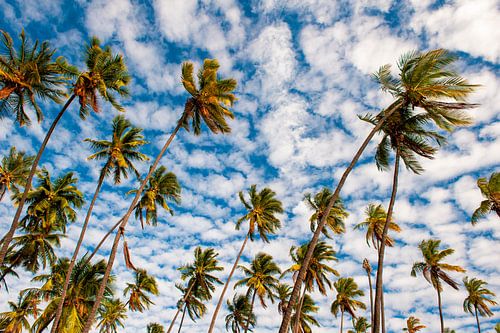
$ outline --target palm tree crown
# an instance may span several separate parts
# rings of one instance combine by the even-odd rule
[[[246,329],[251,332],[250,326],[254,327],[256,323],[256,316],[252,312],[251,305],[246,295],[235,294],[231,303],[228,299],[227,303],[229,314],[225,318],[226,327],[226,331],[229,331],[231,328],[232,333],[239,333]],[[248,327],[246,326],[248,321]]]
[[[9,306],[11,310],[6,312],[0,313],[0,331],[8,333],[20,333],[24,330],[29,331],[31,327],[29,322],[28,317],[33,316],[36,318],[40,311],[38,310],[37,306],[41,301],[34,299],[29,295],[25,294],[20,294],[18,300],[17,304],[13,302],[8,302]]]
[[[384,208],[381,204],[377,205],[370,203],[365,210],[366,218],[363,222],[357,224],[354,228],[357,229],[366,229],[366,241],[368,245],[372,244],[377,250],[382,239],[384,226],[387,218],[387,214]],[[389,230],[396,232],[400,232],[401,230],[398,224],[392,221],[388,225]],[[394,239],[387,235],[385,242],[387,246],[394,246]]]
[[[481,316],[493,316],[493,313],[490,309],[488,305],[495,305],[498,303],[491,298],[495,296],[495,294],[486,288],[487,284],[485,281],[475,278],[471,278],[465,277],[463,280],[464,285],[468,294],[464,301],[463,305],[464,311],[474,314],[476,310],[478,311]]]
[[[311,231],[314,232],[318,223],[322,218],[330,200],[333,194],[328,188],[324,188],[313,197],[310,193],[306,194],[304,200],[310,209],[314,210],[313,214],[310,218]],[[338,199],[330,211],[326,220],[326,224],[334,234],[340,234],[345,232],[345,227],[344,220],[348,217],[348,213],[346,212],[340,199]],[[326,237],[331,238],[326,228],[323,228],[322,232]]]
[[[17,152],[16,147],[11,147],[8,155],[2,157],[0,168],[0,201],[1,201],[6,191],[11,189],[15,193],[19,193],[19,187],[24,187],[29,172],[34,159],[34,157],[26,155],[25,152]]]
[[[142,269],[137,269],[135,272],[135,279],[134,283],[127,283],[127,286],[124,290],[123,294],[126,295],[130,292],[129,298],[127,303],[131,311],[135,311],[142,312],[146,309],[148,309],[151,304],[155,304],[149,298],[148,294],[155,295],[159,294],[157,283],[154,277],[148,275],[146,271]]]
[[[403,328],[403,331],[410,333],[416,333],[423,329],[424,328],[426,328],[426,326],[420,323],[420,319],[416,318],[417,317],[410,316],[407,320],[406,322],[407,326],[406,328]]]
[[[486,178],[478,178],[477,184],[482,194],[486,199],[481,202],[480,207],[475,210],[471,218],[472,225],[473,224],[477,223],[479,219],[484,217],[493,210],[500,217],[500,172],[493,172],[488,181]]]
[[[127,317],[126,312],[126,307],[124,303],[119,299],[104,299],[98,311],[98,318],[97,328],[99,328],[99,333],[118,333],[118,327],[124,328],[124,321]]]
[[[163,326],[157,323],[151,323],[147,325],[147,333],[164,333],[164,329]]]
[[[348,277],[350,278],[340,278],[333,284],[337,292],[337,295],[331,306],[331,311],[336,317],[339,311],[343,313],[348,312],[352,318],[356,318],[355,312],[357,308],[366,309],[365,304],[360,301],[356,300],[357,297],[364,296],[364,292],[358,289],[358,286],[354,280],[355,279]]]

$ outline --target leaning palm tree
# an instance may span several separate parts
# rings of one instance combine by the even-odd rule
[[[134,283],[127,283],[127,287],[125,288],[123,293],[125,296],[130,293],[127,303],[126,303],[131,311],[135,311],[142,312],[146,309],[149,309],[150,304],[154,304],[151,300],[149,294],[154,295],[158,295],[159,293],[157,283],[154,277],[147,274],[146,270],[142,269],[137,269],[134,274],[135,276]]]
[[[224,296],[234,272],[248,240],[254,241],[256,231],[264,242],[269,242],[268,237],[269,234],[275,234],[281,226],[281,222],[275,215],[283,212],[282,204],[279,200],[275,198],[276,193],[269,188],[265,188],[258,192],[257,191],[256,185],[252,185],[249,190],[250,202],[247,202],[244,197],[243,192],[239,191],[239,196],[240,200],[248,212],[236,222],[236,230],[239,230],[244,221],[248,221],[248,231],[228,277],[222,291],[210,324],[209,333],[213,332],[218,313],[223,302]]]
[[[366,233],[365,235],[368,246],[373,245],[375,249],[378,249],[383,236],[383,231],[385,223],[387,218],[387,214],[382,204],[377,205],[370,203],[365,210],[366,219],[361,222],[355,225],[354,229],[362,230],[366,229]],[[391,222],[389,222],[389,230],[396,232],[402,231],[398,224],[391,219]],[[394,239],[388,235],[387,235],[385,239],[386,246],[394,247]]]
[[[147,325],[147,333],[164,333],[164,329],[163,326],[157,323],[151,323]]]
[[[256,323],[256,316],[252,313],[250,303],[247,296],[243,295],[235,294],[233,297],[232,304],[228,299],[227,303],[229,314],[225,317],[226,331],[229,331],[231,328],[232,333],[241,333],[243,330],[252,332],[252,329],[249,327],[255,327]]]
[[[316,306],[314,301],[307,293],[301,303],[302,305],[300,311],[296,311],[292,317],[292,324],[294,327],[298,327],[298,332],[303,333],[312,333],[311,325],[315,326],[320,327],[319,322],[312,316],[319,311],[319,306]]]
[[[444,282],[453,288],[457,290],[459,289],[458,285],[445,271],[461,272],[462,274],[466,270],[459,266],[441,262],[444,258],[454,253],[454,249],[448,248],[440,251],[439,248],[441,241],[431,239],[426,241],[422,241],[419,246],[420,249],[424,258],[423,262],[415,262],[411,271],[412,276],[416,277],[417,273],[422,273],[423,277],[437,290],[439,312],[440,316],[441,333],[444,333],[444,324],[441,301],[441,292],[443,291],[442,282]]]
[[[364,317],[359,317],[356,319],[353,318],[353,329],[355,330],[349,330],[348,333],[366,333],[366,332],[371,326],[368,322],[368,320]]]
[[[182,81],[185,88],[189,93],[192,96],[186,101],[184,111],[171,135],[167,140],[151,166],[148,173],[144,178],[134,198],[125,215],[121,218],[118,231],[115,236],[108,262],[108,266],[105,277],[109,276],[117,253],[119,241],[125,230],[129,218],[136,206],[144,189],[152,174],[156,169],[162,157],[179,130],[182,127],[189,131],[189,120],[191,122],[195,135],[200,134],[203,121],[212,133],[230,133],[231,130],[226,121],[226,117],[233,118],[233,113],[227,108],[232,105],[236,98],[232,92],[236,87],[236,81],[233,79],[219,79],[217,75],[217,71],[219,67],[218,61],[214,59],[206,59],[198,74],[199,87],[197,87],[194,81],[193,74],[193,65],[188,62],[184,63],[182,67]],[[92,325],[93,319],[97,309],[97,305],[93,308],[89,319],[85,325],[84,333],[88,333]],[[101,300],[105,287],[105,283],[103,282],[96,297],[97,301]]]
[[[87,212],[75,249],[72,256],[67,274],[64,284],[61,297],[65,299],[69,283],[70,277],[79,253],[92,213],[93,208],[105,178],[111,174],[113,175],[115,185],[121,183],[121,177],[127,178],[129,172],[133,172],[139,178],[139,174],[132,162],[148,160],[148,157],[138,151],[140,147],[147,143],[142,134],[142,129],[135,127],[123,116],[117,116],[113,119],[111,140],[98,140],[88,139],[84,140],[91,143],[91,148],[96,152],[87,158],[91,160],[107,160],[101,170],[95,191]],[[57,323],[62,312],[63,302],[61,302],[56,315],[55,323]]]
[[[416,318],[417,317],[410,316],[407,320],[406,322],[407,326],[406,328],[403,328],[403,331],[410,333],[416,333],[423,329],[424,328],[426,328],[426,326],[420,323],[420,319]]]
[[[486,199],[482,201],[479,207],[474,212],[471,218],[471,221],[473,225],[477,223],[479,219],[484,217],[488,214],[493,211],[500,217],[500,172],[493,172],[488,180],[485,178],[478,178],[477,184],[482,194]]]
[[[313,210],[314,212],[310,219],[310,223],[311,231],[314,232],[324,213],[332,196],[331,192],[328,188],[324,188],[313,197],[310,193],[305,194],[304,200],[309,208]],[[348,217],[348,213],[345,210],[341,200],[338,198],[335,204],[330,211],[325,223],[334,234],[340,234],[345,232],[345,227],[344,220]],[[323,233],[327,238],[331,238],[326,228],[323,228]]]
[[[124,321],[127,317],[126,312],[127,312],[125,304],[119,299],[105,299],[101,304],[101,306],[98,311],[98,321],[97,328],[99,328],[99,333],[118,333],[118,327],[124,328]]]
[[[468,312],[474,315],[476,319],[478,329],[478,333],[482,332],[481,331],[478,313],[483,317],[488,316],[493,316],[493,313],[490,309],[488,305],[495,305],[498,303],[491,298],[495,296],[495,294],[486,288],[487,284],[485,281],[475,278],[471,278],[465,277],[463,280],[464,285],[468,294],[464,301],[463,306],[465,312]]]
[[[109,102],[112,106],[122,112],[124,108],[118,103],[115,94],[122,96],[127,96],[128,94],[126,87],[130,80],[123,58],[119,55],[114,55],[109,47],[102,49],[100,45],[100,41],[94,37],[86,49],[85,63],[88,70],[82,72],[66,63],[63,58],[58,58],[57,63],[60,71],[64,72],[66,76],[75,78],[71,91],[71,95],[51,124],[34,160],[29,174],[26,180],[24,192],[20,195],[16,211],[10,229],[4,237],[4,241],[0,250],[0,266],[2,266],[10,243],[19,223],[19,220],[23,211],[24,204],[31,188],[32,181],[44,150],[55,128],[64,114],[75,98],[78,98],[80,106],[80,117],[83,119],[87,116],[90,110],[97,112],[101,110],[98,102],[99,97],[105,101]],[[55,333],[55,329],[52,329],[51,333]]]
[[[420,109],[431,116],[433,120],[438,127],[450,130],[455,126],[470,123],[463,110],[477,105],[466,103],[466,98],[475,90],[476,86],[470,84],[449,67],[456,59],[443,49],[439,49],[422,53],[414,52],[404,55],[399,62],[400,73],[398,78],[392,77],[389,65],[383,66],[376,75],[376,79],[381,83],[383,90],[391,93],[396,100],[383,111],[383,116],[366,138],[345,171],[342,175],[326,209],[325,214],[319,223],[310,242],[311,246],[305,259],[303,267],[296,280],[290,301],[291,306],[287,310],[281,324],[279,333],[287,333],[293,307],[295,306],[314,248],[326,223],[326,218],[338,198],[347,178],[370,141],[392,114],[400,110],[407,110],[409,106]],[[379,332],[378,322],[374,331]]]
[[[18,298],[17,304],[13,302],[8,302],[11,311],[0,313],[0,331],[7,333],[22,333],[24,328],[28,332],[31,328],[30,323],[28,317],[33,316],[36,318],[40,311],[36,306],[41,302],[37,299],[33,299],[30,295],[26,295],[20,294]]]
[[[2,200],[7,190],[11,190],[15,193],[20,192],[20,187],[24,187],[27,176],[28,176],[31,165],[35,157],[27,155],[23,151],[17,152],[16,147],[11,147],[8,155],[2,157],[0,168],[0,201]]]
[[[273,304],[274,302],[274,292],[279,282],[278,278],[276,276],[282,272],[273,260],[272,256],[264,253],[258,253],[252,261],[249,268],[239,265],[238,267],[243,270],[246,277],[237,282],[234,287],[243,286],[244,284],[247,288],[247,298],[251,295],[250,314],[247,319],[247,323],[245,327],[245,332],[247,332],[253,311],[256,295],[258,297],[263,308],[267,307],[264,299],[269,298]]]
[[[358,287],[353,278],[340,278],[333,284],[337,292],[337,295],[331,306],[331,312],[337,317],[340,310],[341,315],[340,328],[340,332],[344,331],[343,330],[343,325],[344,313],[346,312],[350,314],[352,318],[356,318],[356,313],[355,315],[356,308],[366,309],[365,304],[355,299],[360,296],[364,296],[364,292],[358,289]]]

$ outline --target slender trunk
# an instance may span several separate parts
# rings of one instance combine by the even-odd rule
[[[167,333],[171,333],[172,330],[175,322],[177,318],[180,311],[180,309],[179,307],[167,331]],[[186,301],[189,297],[191,293],[193,286],[194,288],[194,282],[188,289],[185,295],[181,301],[185,303]]]
[[[51,125],[46,135],[31,167],[30,172],[27,179],[23,194],[19,202],[13,221],[9,230],[4,237],[4,241],[0,250],[0,267],[3,266],[4,261],[11,241],[18,226],[20,217],[28,194],[31,188],[31,184],[37,168],[39,162],[47,144],[55,128],[59,121],[74,99],[75,95],[73,93],[54,120]]]
[[[382,307],[383,281],[383,265],[385,252],[386,240],[391,220],[397,192],[399,171],[399,166],[400,158],[399,149],[396,149],[395,163],[394,168],[393,183],[391,197],[388,209],[381,240],[379,246],[377,270],[376,281],[375,303],[374,320],[374,332],[379,333],[381,327],[384,327],[384,324],[380,324],[382,317],[382,312],[381,305]]]
[[[370,305],[371,322],[372,332],[373,330],[373,315],[374,317],[373,310],[374,312],[373,305],[373,290],[372,286],[371,275],[369,271],[367,269],[367,273],[369,285],[369,289]]]
[[[289,301],[290,307],[288,305],[279,330],[279,333],[286,333],[290,324],[292,310],[298,297],[303,280],[304,279],[312,257],[313,252],[318,241],[321,233],[326,223],[327,218],[334,204],[338,199],[343,186],[348,176],[354,167],[372,138],[380,129],[388,117],[401,107],[402,101],[398,100],[389,106],[384,113],[384,117],[380,121],[371,131],[358,150],[347,168],[344,172],[339,182],[317,227],[311,240],[296,281]]]
[[[249,329],[249,327],[253,311],[255,299],[256,297],[256,290],[254,290],[252,298],[250,311],[247,319],[247,323],[246,324],[244,333],[248,333],[247,332]]]
[[[187,303],[185,303],[183,311],[183,313],[180,324],[178,331],[178,333],[180,333],[182,327],[186,312],[187,307]]]
[[[101,247],[106,240],[113,231],[119,226],[122,221],[122,219],[121,219],[110,229],[109,229],[105,236],[104,236],[96,247],[88,258],[87,261],[88,264],[94,256]]]
[[[438,297],[438,305],[440,318],[441,332],[442,333],[444,333],[444,321],[442,311],[441,295],[440,292],[439,288],[440,287],[436,288]]]
[[[230,281],[233,275],[247,242],[249,237],[249,233],[247,233],[247,234],[242,245],[234,264],[228,277],[218,301],[216,308],[212,317],[211,322],[208,333],[209,333],[213,332],[215,325],[218,313],[223,302],[226,291],[230,283]]]
[[[1,202],[6,192],[6,188],[7,188],[5,184],[2,183],[0,186],[0,202]]]
[[[179,308],[177,308],[177,310],[172,320],[168,329],[167,333],[170,333],[178,316],[179,312],[180,314],[181,309]]]
[[[475,306],[475,315],[478,329],[478,333],[481,333],[480,325],[480,321],[479,320],[477,306]]]
[[[343,325],[344,315],[344,311],[341,311],[341,318],[340,329],[340,333],[344,332],[343,331]]]
[[[148,173],[142,182],[132,202],[123,218],[115,237],[112,248],[107,265],[106,270],[101,282],[95,301],[84,326],[82,333],[88,333],[92,326],[94,319],[96,313],[104,294],[105,289],[114,263],[121,235],[124,233],[129,218],[137,204],[146,185],[152,174],[159,164],[161,158],[173,140],[181,126],[181,122],[179,121],[175,129],[166,142],[150,168]]]
[[[58,324],[62,313],[64,302],[66,296],[70,281],[71,275],[75,265],[78,255],[80,249],[85,235],[92,212],[95,203],[105,178],[106,174],[106,170],[109,166],[109,160],[108,160],[101,171],[95,192],[88,209],[84,223],[81,230],[79,238],[67,271],[63,288],[61,296],[61,301],[58,306],[54,321],[52,326],[51,333],[56,333]]]
[[[295,324],[294,333],[300,333],[301,317],[302,312],[302,308],[306,292],[306,291],[305,287],[304,290],[302,294],[296,310],[296,320]]]
[[[381,312],[381,329],[382,333],[384,333],[386,332],[385,321],[385,312],[384,297],[385,297],[383,292],[382,292],[380,300]]]

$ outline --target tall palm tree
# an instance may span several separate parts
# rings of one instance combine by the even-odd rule
[[[148,173],[144,178],[134,198],[125,215],[121,218],[118,231],[115,236],[111,251],[109,257],[107,270],[105,275],[105,279],[111,274],[111,270],[116,256],[121,235],[124,233],[129,218],[136,206],[144,189],[152,174],[156,169],[162,157],[182,126],[188,131],[190,119],[194,129],[195,135],[200,133],[202,120],[207,126],[212,133],[230,133],[231,129],[226,122],[225,117],[233,117],[232,112],[227,108],[232,105],[236,98],[232,92],[236,87],[236,81],[233,79],[219,79],[217,75],[217,71],[219,67],[218,61],[214,59],[205,59],[204,63],[198,74],[198,87],[196,87],[193,76],[193,65],[188,62],[184,63],[182,67],[182,81],[185,88],[189,93],[192,96],[186,101],[184,111],[171,135],[167,140],[151,166]],[[91,315],[85,325],[84,333],[89,333],[95,313],[97,310],[97,304],[92,310]],[[98,302],[102,298],[105,286],[103,281],[96,298]]]
[[[424,328],[426,328],[426,326],[420,323],[420,319],[416,318],[417,317],[410,316],[407,320],[406,322],[407,326],[406,328],[403,328],[403,331],[410,333],[416,333],[423,329]]]
[[[4,241],[0,250],[0,266],[2,266],[10,243],[18,226],[25,202],[31,188],[32,180],[35,174],[42,155],[53,132],[63,115],[72,103],[74,99],[78,97],[80,108],[80,116],[83,120],[92,108],[96,113],[101,109],[98,102],[99,97],[105,101],[109,102],[112,106],[122,112],[123,110],[122,106],[118,103],[115,94],[122,96],[128,96],[128,91],[125,86],[131,81],[124,62],[122,56],[113,54],[110,47],[101,48],[99,40],[94,37],[86,48],[85,57],[86,71],[82,72],[76,68],[67,64],[64,59],[60,58],[57,59],[58,72],[64,72],[67,77],[75,78],[71,91],[71,95],[53,121],[42,143],[32,164],[30,172],[27,178],[24,191],[20,197],[17,206],[18,206],[11,225],[10,229],[4,237]],[[51,331],[54,333],[55,329]]]
[[[17,304],[13,302],[8,302],[9,306],[11,310],[6,312],[0,313],[0,331],[7,333],[22,333],[23,328],[28,331],[31,329],[29,319],[30,316],[34,316],[36,318],[40,311],[37,306],[41,301],[34,299],[29,295],[20,294],[18,298]]]
[[[133,172],[139,179],[139,174],[132,162],[148,160],[148,157],[138,151],[140,147],[147,143],[142,134],[142,129],[135,127],[123,116],[117,116],[113,119],[112,126],[112,137],[110,141],[106,140],[100,140],[86,139],[85,141],[90,142],[92,150],[96,152],[87,158],[91,160],[107,160],[101,170],[97,185],[83,224],[78,241],[72,256],[63,288],[61,297],[65,299],[69,283],[70,277],[79,253],[92,213],[93,208],[105,178],[112,173],[116,185],[121,182],[121,177],[127,178],[129,172]],[[56,326],[59,321],[62,312],[63,302],[61,302],[57,311],[54,323]]]
[[[97,328],[99,328],[99,333],[118,333],[118,327],[124,328],[124,321],[127,317],[126,312],[127,312],[125,304],[119,299],[105,299],[101,304],[101,306],[98,311],[98,321]]]
[[[355,299],[360,296],[364,296],[364,292],[358,289],[358,285],[355,283],[354,279],[349,277],[350,278],[340,278],[333,284],[337,292],[337,295],[331,306],[331,312],[336,318],[340,310],[341,314],[340,331],[341,333],[343,330],[343,325],[344,313],[346,312],[350,314],[352,318],[356,318],[356,313],[355,315],[356,308],[366,309],[365,304]]]
[[[254,303],[257,295],[263,308],[266,308],[265,299],[268,298],[274,303],[274,292],[279,282],[278,278],[275,276],[281,273],[281,271],[274,261],[272,256],[265,253],[258,253],[252,261],[249,268],[239,265],[238,267],[243,270],[246,277],[237,282],[234,287],[243,286],[243,285],[247,286],[247,298],[251,295],[250,314],[253,314]],[[245,331],[247,332],[251,318],[251,316],[248,316]]]
[[[292,309],[295,305],[300,293],[301,285],[305,276],[314,248],[319,240],[320,233],[326,224],[326,217],[338,198],[347,178],[367,146],[375,134],[392,114],[400,110],[407,110],[409,106],[420,109],[429,114],[438,127],[450,130],[455,126],[469,123],[469,118],[467,118],[463,110],[477,105],[466,103],[466,98],[477,86],[470,84],[449,67],[456,59],[443,49],[438,49],[423,53],[415,52],[404,55],[399,62],[400,73],[398,78],[392,77],[389,65],[383,66],[376,75],[376,79],[381,83],[383,90],[391,93],[396,100],[383,111],[383,117],[367,136],[342,175],[326,209],[325,214],[319,223],[310,242],[311,246],[306,256],[302,270],[298,274],[290,300],[290,306],[284,316],[278,333],[287,333]],[[375,326],[376,333],[380,332],[378,322]]]
[[[486,288],[487,284],[485,281],[476,278],[472,278],[464,277],[463,282],[468,294],[464,301],[463,306],[465,312],[468,312],[474,315],[476,319],[478,329],[478,333],[482,332],[481,331],[478,313],[483,317],[488,316],[493,316],[493,312],[489,308],[488,304],[491,305],[497,305],[497,302],[492,299],[495,295],[495,294]]]
[[[149,309],[150,304],[155,304],[150,300],[149,294],[154,295],[159,295],[158,285],[154,277],[147,274],[146,270],[142,269],[137,269],[134,273],[135,278],[134,283],[127,283],[127,287],[125,288],[123,293],[125,297],[129,292],[130,294],[127,303],[126,303],[131,311],[135,311],[142,312],[146,309]]]
[[[252,329],[249,327],[255,327],[256,323],[256,316],[252,312],[250,303],[248,299],[247,295],[234,294],[232,304],[228,299],[227,303],[229,314],[225,318],[226,327],[226,331],[230,331],[228,330],[231,329],[232,333],[241,333],[243,330],[252,332]]]
[[[282,316],[285,312],[292,289],[290,285],[283,283],[279,283],[276,287],[276,298],[279,300],[278,305],[278,313]]]
[[[368,322],[368,320],[364,317],[358,317],[357,319],[353,319],[353,329],[355,330],[349,330],[348,333],[366,333],[366,332],[371,326]]]
[[[209,333],[213,332],[218,313],[223,302],[224,296],[234,272],[248,240],[253,241],[257,232],[263,242],[269,242],[268,237],[269,234],[275,234],[281,227],[281,222],[275,215],[283,212],[282,203],[275,197],[276,193],[269,188],[265,188],[258,192],[257,191],[256,185],[252,185],[249,190],[250,202],[247,202],[244,197],[243,192],[239,191],[239,196],[240,200],[246,209],[247,213],[239,219],[236,224],[236,230],[239,230],[244,221],[248,221],[248,231],[228,277],[226,281],[220,296],[210,324]]]
[[[370,307],[370,312],[371,318],[370,316],[371,327],[373,324],[373,317],[374,313],[373,302],[373,291],[371,277],[372,268],[369,261],[365,258],[362,265],[363,269],[365,270],[367,274],[369,287]]]
[[[313,215],[310,218],[310,223],[311,231],[314,232],[324,213],[332,196],[332,192],[327,188],[324,188],[313,197],[310,193],[305,194],[304,200],[310,209],[314,211]],[[326,220],[326,224],[331,231],[335,234],[340,234],[345,232],[345,227],[344,220],[348,217],[348,213],[345,210],[341,200],[338,198],[335,204],[330,211]],[[331,238],[326,228],[323,228],[322,232],[327,238]]]
[[[479,219],[484,217],[488,214],[493,211],[500,217],[500,172],[493,172],[490,176],[489,181],[485,178],[479,178],[477,181],[477,185],[480,189],[481,193],[486,199],[482,201],[479,207],[474,212],[471,218],[471,221],[473,225],[477,223]]]
[[[157,323],[151,323],[147,325],[147,333],[164,333],[164,329],[163,326]]]
[[[362,230],[366,229],[366,241],[369,247],[371,242],[375,249],[379,249],[379,245],[382,239],[384,226],[387,218],[387,214],[382,204],[377,205],[370,203],[365,210],[365,214],[366,216],[365,220],[357,224],[354,228],[357,229]],[[398,224],[391,219],[391,222],[389,222],[389,230],[396,232],[402,231]],[[394,247],[394,239],[388,235],[387,235],[385,240],[386,246]]]
[[[2,157],[0,168],[0,201],[2,200],[7,190],[13,190],[15,194],[20,191],[20,187],[24,187],[26,179],[29,173],[30,168],[34,158],[33,156],[26,155],[26,153],[21,151],[18,153],[15,147],[11,147],[8,155]]]
[[[222,271],[223,267],[219,265],[217,258],[218,255],[212,247],[204,250],[199,246],[194,249],[194,262],[182,266],[178,269],[181,273],[181,278],[184,280],[188,280],[187,287],[181,289],[183,292],[183,297],[180,301],[180,303],[184,303],[191,295],[194,292],[199,295],[203,295],[202,300],[210,300],[216,284],[222,284],[219,278],[218,278],[212,274],[213,272]],[[178,307],[178,310],[174,316],[168,330],[170,333],[181,308],[182,307]],[[195,303],[194,299],[191,303]]]
[[[417,273],[421,273],[424,277],[437,291],[441,328],[441,333],[444,333],[444,324],[441,301],[441,292],[443,291],[442,282],[444,282],[453,288],[457,290],[459,289],[458,285],[445,271],[459,272],[463,273],[466,270],[459,266],[441,262],[444,258],[454,253],[454,249],[448,248],[441,250],[439,248],[441,241],[431,239],[426,241],[422,241],[419,246],[420,249],[424,258],[423,262],[415,262],[411,271],[411,275],[416,277]]]
[[[294,327],[299,326],[298,332],[303,333],[312,333],[311,325],[315,326],[320,327],[319,322],[312,316],[319,311],[319,306],[316,306],[312,298],[306,293],[302,302],[301,303],[301,307],[300,311],[296,311],[292,317],[292,324]]]

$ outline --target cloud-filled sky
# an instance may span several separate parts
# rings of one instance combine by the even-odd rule
[[[238,80],[231,135],[208,135],[206,128],[200,137],[182,130],[161,162],[178,177],[182,187],[182,205],[173,206],[175,217],[161,211],[159,225],[141,230],[139,222],[132,219],[127,228],[127,239],[134,263],[157,277],[161,293],[148,313],[129,313],[124,332],[145,332],[146,323],[155,321],[168,326],[180,295],[173,285],[180,281],[177,267],[190,261],[196,245],[216,247],[225,270],[221,277],[226,277],[246,232],[234,230],[235,221],[245,212],[236,194],[255,184],[272,188],[287,210],[281,217],[283,227],[269,245],[257,240],[246,248],[242,264],[246,264],[259,250],[272,254],[283,270],[291,264],[288,249],[309,239],[309,210],[302,200],[305,193],[315,193],[324,186],[333,187],[371,127],[356,117],[389,106],[392,97],[380,91],[369,75],[385,64],[395,64],[399,56],[408,51],[445,47],[460,56],[455,68],[473,83],[482,85],[470,100],[482,105],[471,111],[475,124],[448,134],[448,143],[433,160],[421,161],[426,170],[420,177],[402,169],[394,217],[403,229],[396,237],[396,246],[387,251],[385,276],[388,332],[400,332],[406,316],[419,316],[429,332],[437,332],[439,323],[434,289],[422,278],[410,277],[411,264],[421,258],[417,246],[423,239],[436,238],[457,251],[447,261],[464,266],[468,275],[488,281],[492,290],[500,295],[499,243],[500,223],[493,214],[472,228],[469,217],[482,199],[475,180],[500,169],[500,9],[497,1],[368,0],[364,1],[278,0],[245,1],[221,0],[178,0],[143,2],[131,0],[12,0],[0,0],[0,28],[15,36],[24,28],[31,39],[47,40],[74,64],[81,65],[84,46],[93,35],[123,54],[133,79],[130,88],[132,97],[124,101],[127,119],[144,130],[149,143],[143,152],[154,158],[181,114],[187,94],[180,83],[180,64],[187,59],[199,66],[205,58],[217,58],[221,65],[220,75]],[[368,282],[360,264],[365,257],[376,263],[375,249],[367,247],[363,232],[352,228],[364,218],[364,209],[370,201],[388,206],[392,173],[377,171],[373,158],[376,140],[370,145],[341,193],[349,214],[346,233],[329,241],[341,260],[334,266],[344,276],[352,276],[366,292]],[[75,104],[64,117],[41,162],[54,176],[73,171],[78,175],[80,188],[90,200],[102,165],[85,159],[92,153],[83,138],[107,139],[116,111],[106,106],[101,113],[80,121]],[[98,200],[84,246],[90,251],[124,211],[133,198],[124,194],[137,184],[131,179],[116,187],[108,179]],[[11,145],[34,154],[59,106],[44,104],[45,122],[21,129],[9,118],[0,119],[0,155],[4,155]],[[443,299],[446,325],[460,332],[474,332],[475,319],[462,311],[464,292],[445,288]],[[329,313],[334,291],[325,296],[312,294],[320,309],[317,318],[322,325],[313,332],[330,332],[338,327],[338,319]],[[257,332],[275,332],[280,322],[276,304],[264,309],[257,305]],[[58,254],[71,256],[86,209],[81,209],[78,222],[70,226]],[[1,293],[0,312],[6,310],[6,300],[16,299],[18,290],[28,287],[31,275],[22,272],[20,280],[11,280],[11,294]],[[184,332],[205,332],[221,288],[217,289],[207,315],[195,324],[186,319]],[[120,254],[115,264],[117,296],[132,277]],[[1,228],[4,233],[15,211],[7,198],[0,204]],[[498,305],[493,318],[481,320],[487,333],[500,318]],[[218,332],[224,332],[224,308],[218,319]],[[143,173],[148,164],[137,165]],[[108,241],[102,255],[111,249]],[[464,275],[453,274],[459,282]]]

